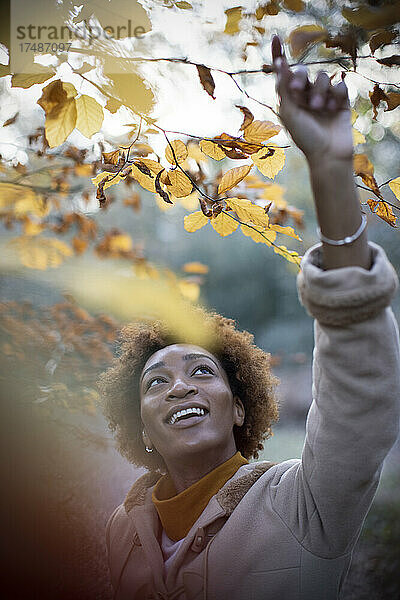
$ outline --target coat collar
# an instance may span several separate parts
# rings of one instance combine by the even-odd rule
[[[236,507],[254,483],[271,467],[276,463],[266,461],[255,463],[251,463],[241,466],[234,475],[218,492],[215,497],[219,505],[227,516],[230,516]],[[151,497],[152,490],[162,474],[158,472],[148,472],[139,478],[134,484],[128,493],[124,502],[124,506],[127,513],[135,506],[141,506],[152,502]]]

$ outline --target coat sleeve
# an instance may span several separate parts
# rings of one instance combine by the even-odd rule
[[[314,245],[304,256],[297,282],[300,301],[314,320],[314,338],[312,402],[307,418],[306,435],[301,461],[288,461],[278,466],[270,488],[272,505],[303,546],[309,551],[324,558],[333,558],[349,552],[353,547],[376,491],[383,462],[398,435],[400,382],[399,337],[397,322],[389,305],[398,285],[397,276],[383,249],[376,244],[369,242],[373,260],[370,270],[355,266],[323,271],[321,267],[321,244]]]

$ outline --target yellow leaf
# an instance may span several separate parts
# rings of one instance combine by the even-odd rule
[[[29,220],[25,222],[24,221],[23,230],[24,234],[28,236],[35,236],[39,234],[43,231],[45,227],[43,224],[34,222]]]
[[[99,131],[102,125],[104,116],[102,106],[93,98],[87,95],[83,95],[76,99],[76,108],[77,112],[76,127],[83,135],[89,138],[95,133]]]
[[[296,58],[300,56],[308,47],[309,45],[327,39],[328,33],[325,28],[317,25],[303,25],[293,30],[289,36],[289,43],[292,56]]]
[[[109,98],[105,106],[106,109],[112,113],[115,114],[122,105],[122,103],[116,99],[114,98]]]
[[[199,146],[202,152],[211,158],[215,160],[220,160],[226,157],[226,156],[222,149],[218,145],[211,141],[207,140],[200,140]]]
[[[225,10],[225,12],[227,19],[225,26],[224,33],[229,34],[227,35],[232,35],[240,31],[239,24],[241,20],[242,16],[242,9],[241,5],[236,7]]]
[[[286,227],[276,224],[272,225],[270,225],[270,229],[272,229],[278,232],[278,233],[282,233],[291,237],[298,240],[302,241],[302,237],[301,239],[295,232],[293,228],[289,226],[284,226]]]
[[[274,245],[273,249],[276,254],[280,255],[286,259],[288,261],[295,264],[300,267],[302,256],[300,255],[295,251],[288,250],[284,245]]]
[[[251,155],[251,158],[261,173],[271,179],[273,179],[279,171],[283,168],[285,161],[285,155],[283,149],[274,145],[270,145],[267,147],[263,147],[257,152]]]
[[[175,169],[168,172],[168,177],[171,183],[171,185],[167,187],[172,193],[175,196],[179,198],[188,196],[191,192],[193,188],[193,185],[187,176],[179,169]]]
[[[269,246],[271,246],[274,241],[276,237],[276,232],[270,229],[265,229],[261,227],[254,226],[250,227],[243,224],[241,227],[242,233],[252,239],[257,243],[263,243]]]
[[[49,212],[50,208],[50,204],[47,202],[32,189],[14,184],[0,182],[0,214],[3,212],[12,212],[15,216],[20,217],[30,214],[40,218],[46,216]]]
[[[146,165],[153,174],[157,175],[160,171],[164,169],[164,167],[158,162],[154,160],[148,158],[144,158],[140,157],[139,161]]]
[[[232,210],[234,210],[240,220],[240,221],[249,222],[261,227],[267,227],[268,223],[268,216],[262,207],[254,204],[250,201],[246,199],[236,198],[227,198],[227,203]]]
[[[280,207],[280,203],[284,204],[284,207],[286,207],[286,202],[283,198],[283,193],[284,195],[285,188],[276,183],[272,183],[264,182],[264,188],[262,194],[261,192],[261,197],[269,202],[273,202],[276,208],[279,209]]]
[[[400,177],[397,177],[389,182],[389,186],[396,197],[396,198],[400,200]]]
[[[189,232],[193,232],[201,228],[207,224],[210,219],[204,215],[202,211],[197,211],[191,214],[184,217],[184,226],[185,230]]]
[[[246,165],[234,168],[233,168],[226,172],[223,176],[219,184],[218,189],[218,194],[221,194],[228,190],[232,189],[234,187],[247,176],[251,169],[253,165]]]
[[[118,183],[122,180],[122,178],[119,173],[117,176],[113,173],[105,172],[103,172],[98,174],[95,178],[92,178],[92,183],[96,186],[107,177],[111,179],[105,183],[103,189],[105,190],[109,187]]]
[[[178,282],[178,288],[182,295],[190,301],[195,302],[198,300],[200,293],[200,288],[199,284],[194,282],[188,281],[183,279]]]
[[[43,83],[47,80],[55,75],[55,71],[47,67],[45,68],[40,65],[34,65],[35,73],[17,73],[12,75],[11,82],[12,87],[20,87],[26,89],[30,87],[35,84],[39,84]]]
[[[284,3],[283,1],[285,7],[296,12],[300,12],[304,10],[304,4],[303,0],[284,0]]]
[[[185,197],[179,199],[182,206],[186,209],[191,211],[195,210],[198,207],[199,201],[197,190]]]
[[[366,140],[363,134],[359,131],[353,127],[352,129],[353,139],[353,145],[355,146],[359,144],[362,144],[366,142]]]
[[[174,165],[182,163],[188,156],[188,152],[185,144],[180,140],[174,140],[167,145],[165,152],[165,156],[169,163]]]
[[[72,248],[60,240],[53,238],[37,238],[30,236],[21,236],[10,241],[9,245],[18,252],[21,263],[28,268],[43,270],[58,267],[65,259],[73,254]]]
[[[227,236],[231,234],[236,230],[238,226],[238,222],[226,214],[222,212],[215,218],[211,220],[211,224],[217,233],[223,237]]]
[[[203,162],[207,160],[204,155],[202,151],[200,149],[198,144],[192,142],[187,145],[188,157],[193,159],[197,161],[198,162]]]
[[[282,128],[281,126],[270,121],[265,121],[255,120],[246,127],[244,131],[244,136],[247,141],[252,142],[257,144],[261,144],[265,141],[278,134]]]
[[[109,243],[109,247],[111,252],[126,252],[131,250],[133,246],[132,240],[130,236],[126,234],[118,234],[111,237]]]
[[[199,262],[188,262],[190,263],[185,263],[182,268],[184,272],[192,274],[207,274],[209,271],[209,267]]]
[[[355,154],[353,160],[353,164],[354,172],[358,175],[364,174],[367,175],[373,175],[374,171],[374,167],[368,158],[366,154]]]
[[[367,202],[372,212],[385,221],[393,227],[396,227],[396,218],[390,205],[383,201],[376,201],[373,199],[368,199]]]
[[[147,115],[151,110],[154,103],[154,96],[152,90],[148,88],[143,78],[130,69],[130,73],[122,73],[118,72],[120,68],[118,62],[118,58],[114,57],[111,54],[103,55],[105,64],[103,68],[107,70],[107,76],[111,84],[103,86],[106,92],[112,96],[112,100],[107,107],[108,109],[115,108],[118,102],[137,113],[141,113]],[[117,64],[109,64],[110,61]]]
[[[152,176],[147,175],[141,171],[137,166],[133,164],[131,172],[132,177],[145,189],[154,193],[156,192],[155,185],[155,179],[154,175]],[[144,163],[145,159],[141,159],[139,161]],[[149,167],[150,171],[153,170]],[[163,168],[161,167],[160,171]],[[152,161],[155,162],[157,161]]]
[[[92,175],[93,171],[93,166],[90,164],[76,164],[74,168],[75,175],[85,177]]]
[[[46,115],[45,132],[48,143],[51,148],[58,146],[63,143],[75,127],[77,117],[76,102],[74,98],[70,98],[63,104],[59,105]]]

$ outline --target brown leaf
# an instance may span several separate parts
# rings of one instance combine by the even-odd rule
[[[75,254],[79,255],[83,253],[86,249],[88,245],[88,241],[83,239],[76,236],[72,238],[72,246],[74,250]]]
[[[215,88],[215,83],[210,69],[204,65],[196,65],[199,77],[204,90],[215,100],[214,92]]]
[[[394,32],[386,30],[381,30],[376,33],[370,38],[369,43],[370,48],[372,53],[373,53],[379,48],[383,46],[391,43],[396,36]]]
[[[396,227],[396,217],[393,212],[389,204],[388,204],[382,200],[377,201],[372,199],[368,199],[367,202],[372,212],[388,223],[390,225],[393,227]]]
[[[207,217],[210,218],[213,216],[213,212],[206,200],[202,197],[199,197],[199,202],[201,209],[202,213]]]
[[[132,208],[135,212],[139,211],[141,207],[141,203],[140,196],[137,192],[133,192],[133,194],[127,198],[124,199],[123,204]]]
[[[117,165],[119,161],[120,153],[119,149],[106,153],[104,151],[102,154],[104,164],[105,163],[116,165]]]
[[[155,187],[156,191],[165,202],[169,204],[173,204],[173,203],[170,199],[169,194],[162,189],[160,181],[161,173],[164,171],[160,171],[157,175],[155,181]]]
[[[373,91],[369,93],[369,95],[373,108],[374,115],[373,117],[376,121],[378,107],[381,101],[385,101],[387,103],[387,107],[384,111],[390,111],[394,109],[400,105],[400,92],[391,92],[385,93],[379,86],[379,84],[375,84]]]
[[[254,116],[250,110],[247,107],[239,105],[236,104],[235,106],[240,109],[244,116],[244,119],[242,124],[239,129],[239,131],[243,130],[254,120]]]
[[[357,55],[357,38],[354,30],[347,30],[349,31],[344,31],[333,37],[328,38],[325,42],[326,48],[332,48],[339,47],[344,53],[348,53],[352,58],[353,64],[354,66],[356,61]]]
[[[140,161],[134,161],[134,163],[133,164],[144,174],[152,178],[153,178],[153,175],[151,171],[147,165]]]
[[[307,50],[309,46],[316,43],[327,39],[328,33],[324,28],[318,25],[303,25],[293,30],[292,30],[289,36],[289,43],[292,56],[296,58],[300,56]]]
[[[394,66],[399,66],[400,64],[400,55],[392,55],[392,56],[381,59],[377,59],[377,62],[385,66],[391,67]]]
[[[14,123],[15,123],[16,120],[19,114],[19,110],[14,116],[8,119],[3,123],[3,127],[6,127]]]
[[[103,208],[107,202],[107,198],[105,195],[104,190],[104,186],[106,182],[109,178],[107,177],[104,179],[98,184],[96,192],[96,197],[99,201],[100,208]]]

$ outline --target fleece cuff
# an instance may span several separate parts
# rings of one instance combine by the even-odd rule
[[[297,288],[299,299],[309,314],[324,325],[341,326],[363,321],[373,317],[390,304],[399,284],[397,275],[386,254],[382,247],[372,242],[368,242],[371,251],[372,265],[369,270],[356,266],[325,270],[321,269],[322,261],[322,243],[317,244],[308,249],[301,262],[301,270],[297,277]]]

